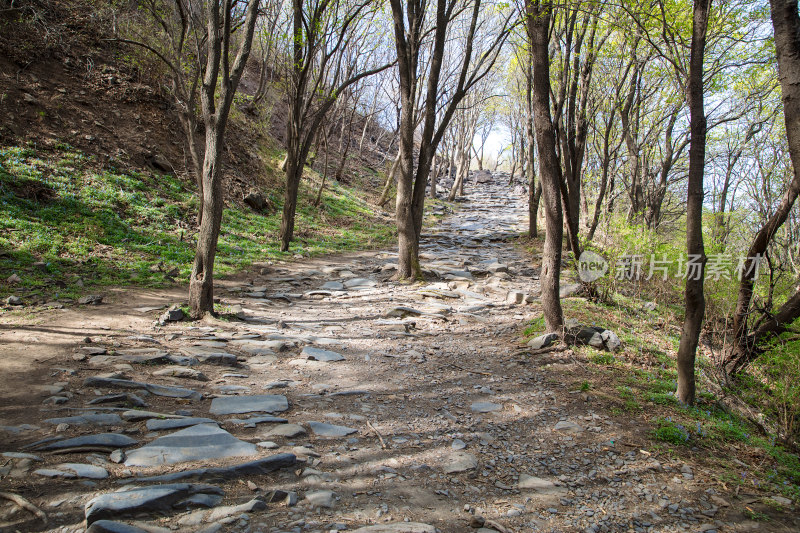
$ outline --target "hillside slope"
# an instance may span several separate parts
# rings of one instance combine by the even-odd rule
[[[0,15],[0,169],[0,279],[20,280],[0,287],[2,297],[13,293],[29,303],[74,297],[98,286],[136,282],[152,286],[186,278],[192,263],[197,203],[184,140],[169,94],[159,86],[155,66],[130,48],[109,40],[100,28],[111,28],[101,4],[85,0],[39,0]],[[267,108],[245,112],[235,107],[228,130],[224,164],[224,186],[227,205],[220,244],[218,273],[227,273],[253,262],[386,244],[392,237],[390,218],[368,203],[380,186],[379,166],[387,154],[368,146],[361,159],[350,157],[348,186],[329,180],[319,209],[312,206],[320,176],[309,168],[301,190],[296,247],[290,255],[278,253],[276,244],[282,198],[282,172],[277,168],[285,153],[281,143],[285,130],[285,102],[277,87],[268,97]],[[264,195],[267,206],[257,213],[242,201],[253,190]],[[252,64],[242,84],[243,93],[253,89],[258,67]]]

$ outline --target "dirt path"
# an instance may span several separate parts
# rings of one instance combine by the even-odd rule
[[[434,282],[410,285],[390,282],[395,253],[373,252],[317,260],[299,265],[265,267],[260,273],[221,283],[217,291],[222,303],[242,320],[154,324],[165,307],[186,298],[182,290],[107,294],[104,305],[3,316],[0,332],[0,470],[2,490],[23,496],[47,514],[46,521],[10,503],[0,502],[0,526],[22,531],[79,531],[92,521],[91,531],[336,531],[386,523],[386,528],[364,531],[453,532],[483,527],[488,531],[739,531],[759,523],[733,523],[726,500],[706,482],[714,473],[645,452],[641,428],[606,414],[587,394],[565,388],[584,363],[564,354],[531,358],[519,352],[519,332],[524,323],[539,316],[537,269],[507,240],[521,232],[527,211],[521,194],[501,185],[474,186],[457,215],[448,217],[423,239],[423,263]],[[141,529],[122,529],[123,522]]]

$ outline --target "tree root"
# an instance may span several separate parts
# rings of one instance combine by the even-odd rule
[[[11,501],[12,502],[21,508],[28,511],[36,516],[46,523],[47,521],[47,516],[44,512],[24,498],[16,494],[5,492],[0,492],[0,498]]]

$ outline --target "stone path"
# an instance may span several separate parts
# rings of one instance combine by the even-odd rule
[[[397,254],[390,252],[365,253],[304,264],[265,267],[244,281],[220,283],[218,294],[223,304],[242,320],[203,323],[169,322],[141,331],[110,331],[78,345],[54,365],[43,403],[21,423],[0,429],[2,489],[23,495],[47,513],[47,521],[10,504],[0,508],[0,521],[22,531],[151,531],[384,532],[531,531],[711,531],[729,526],[719,519],[728,502],[695,481],[691,467],[661,463],[637,448],[618,444],[625,428],[579,396],[553,389],[546,372],[519,355],[518,340],[522,323],[538,316],[538,272],[509,241],[526,228],[524,194],[500,184],[469,185],[468,198],[422,239],[422,261],[430,282],[410,285],[391,282]],[[448,209],[437,205],[429,210],[442,216]],[[141,309],[156,318],[164,309]]]

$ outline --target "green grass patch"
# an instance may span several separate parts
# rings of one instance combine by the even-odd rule
[[[656,426],[652,433],[652,437],[656,440],[675,445],[687,445],[691,436],[684,426],[675,422],[669,417],[665,418],[661,417],[654,421]]]
[[[25,298],[50,300],[76,297],[94,288],[130,285],[157,287],[172,281],[164,274],[177,268],[176,280],[188,279],[194,257],[196,232],[194,225],[198,204],[193,185],[173,176],[126,170],[112,163],[105,165],[67,145],[62,144],[51,150],[22,147],[0,147],[0,262],[0,279],[5,279],[15,272],[22,280],[15,288],[4,283],[0,288],[0,297],[13,292]],[[278,241],[280,208],[267,216],[233,206],[224,211],[215,267],[215,275],[231,274],[257,261],[292,257],[295,253],[307,256],[384,246],[393,241],[394,227],[375,217],[374,209],[359,197],[356,191],[334,182],[326,186],[321,207],[313,208],[310,200],[316,192],[305,180],[298,200],[296,239],[289,253],[280,253]],[[273,192],[271,199],[280,206],[281,195]]]

